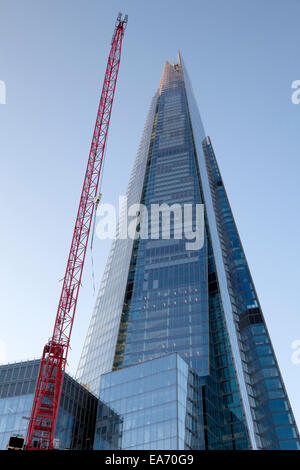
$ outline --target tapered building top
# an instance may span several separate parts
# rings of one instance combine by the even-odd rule
[[[210,139],[205,133],[183,60],[178,52],[177,64],[165,63],[158,90],[152,100],[141,142],[129,183],[126,202],[100,287],[77,373],[78,378],[112,407],[123,422],[123,428],[137,433],[141,441],[131,444],[125,430],[121,448],[274,449],[299,449],[299,437],[297,429],[229,203]],[[186,408],[178,406],[172,419],[185,423],[178,435],[166,443],[149,443],[148,425],[160,436],[162,426],[151,417],[143,422],[138,410],[144,410],[145,417],[153,405],[151,391],[156,379],[163,386],[172,388],[177,382],[179,397],[185,386],[176,380],[185,368],[194,384],[193,392],[185,391]],[[138,214],[135,237],[124,237],[124,222],[130,224]],[[99,438],[100,446],[111,442],[107,436]],[[139,211],[132,211],[133,204],[139,204]],[[124,392],[119,384],[127,382]],[[137,388],[143,399],[136,398]],[[197,413],[192,407],[197,402]],[[137,386],[130,387],[134,379]]]

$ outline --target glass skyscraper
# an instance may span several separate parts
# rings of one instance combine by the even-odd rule
[[[127,204],[123,207],[116,237],[113,241],[78,368],[77,378],[103,401],[98,410],[94,448],[126,449],[300,449],[299,435],[229,203],[210,139],[205,133],[185,67],[179,54],[176,65],[166,62],[158,90],[153,98],[127,191]],[[128,210],[134,204],[143,204],[150,215],[152,206],[168,204],[170,208],[170,237],[163,237],[162,215],[157,233],[133,237],[121,237]],[[196,207],[204,207],[202,243],[200,247],[187,248],[187,238],[178,236],[175,206],[180,208],[191,207],[190,232],[195,232]],[[141,210],[137,233],[144,226],[145,218]]]

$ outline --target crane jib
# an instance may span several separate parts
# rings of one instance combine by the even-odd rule
[[[105,74],[89,156],[69,254],[52,337],[44,347],[26,439],[25,448],[29,450],[53,450],[53,442],[65,369],[78,296],[95,204],[98,196],[98,188],[111,113],[120,62],[123,37],[127,22],[127,14],[122,21],[122,15],[118,14]]]

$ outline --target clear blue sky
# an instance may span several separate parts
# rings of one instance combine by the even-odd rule
[[[0,183],[1,218],[0,243],[0,315],[1,319],[0,340],[6,342],[6,360],[13,361],[40,356],[44,344],[51,335],[70,242],[114,23],[118,10],[129,14],[129,22],[125,37],[119,79],[111,122],[103,186],[104,202],[116,203],[119,195],[125,192],[151,98],[157,88],[165,59],[173,62],[180,48],[189,72],[207,134],[211,137],[287,388],[299,425],[300,417],[299,387],[300,383],[300,366],[291,362],[291,343],[300,337],[299,296],[299,245],[300,232],[299,209],[299,140],[300,106],[291,103],[291,82],[300,78],[299,55],[300,31],[299,26],[300,0],[151,0],[2,0],[0,7],[0,77],[7,85],[7,103],[0,106],[0,150],[1,160]],[[88,255],[69,355],[69,371],[75,372],[94,302],[89,255]],[[111,242],[96,240],[94,250],[97,286],[100,281]]]

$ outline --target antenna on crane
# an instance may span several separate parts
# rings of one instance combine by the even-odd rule
[[[76,308],[88,242],[94,211],[100,200],[98,189],[107,138],[121,55],[123,35],[128,21],[127,14],[122,21],[122,14],[119,13],[116,23],[105,75],[86,171],[66,269],[53,332],[52,336],[44,348],[40,367],[26,440],[26,450],[52,450],[65,369]]]

